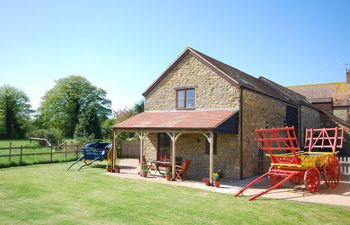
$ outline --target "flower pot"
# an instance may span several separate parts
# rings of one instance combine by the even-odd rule
[[[166,174],[165,178],[166,178],[167,181],[170,181],[172,177],[172,175],[170,174]]]
[[[214,181],[215,188],[216,187],[220,187],[221,182],[219,181]]]
[[[107,167],[107,172],[112,172],[112,168],[111,167]]]
[[[210,186],[210,182],[209,178],[203,178],[202,180],[206,186]]]
[[[115,173],[120,173],[120,168],[118,167],[115,168]]]
[[[147,173],[143,173],[143,177],[147,177]]]

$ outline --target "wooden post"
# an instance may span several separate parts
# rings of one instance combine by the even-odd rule
[[[67,147],[68,146],[64,145],[65,155],[65,159],[67,159]]]
[[[139,133],[138,135],[140,139],[140,174],[142,177],[143,170],[142,165],[143,167],[143,156],[144,140],[145,136],[144,132]]]
[[[214,145],[214,136],[213,132],[210,133],[210,137],[209,140],[210,138],[209,144],[210,142],[210,166],[209,170],[210,176],[209,175],[210,183],[211,184],[213,184],[213,161]]]
[[[203,134],[207,139],[210,145],[209,158],[209,181],[212,186],[213,182],[213,161],[214,145],[214,135],[212,131],[209,135],[208,135],[204,133]]]
[[[11,161],[11,157],[12,147],[12,143],[10,140],[9,154],[9,164]]]
[[[78,156],[79,152],[79,144],[77,144],[76,147],[76,157],[78,160],[79,154]]]
[[[22,165],[22,159],[23,151],[23,147],[21,144],[20,149],[20,165]]]
[[[52,162],[53,158],[53,147],[51,145],[50,152],[50,162]]]
[[[112,135],[112,163],[111,161],[112,165],[112,171],[115,171],[115,157],[116,147],[115,142],[116,144],[115,139],[115,131],[113,128]]]
[[[170,138],[171,138],[172,142],[172,180],[175,180],[176,176],[175,174],[176,170],[176,141],[180,136],[181,135],[183,134],[181,133],[179,133],[177,134],[173,132],[174,133],[167,133]]]

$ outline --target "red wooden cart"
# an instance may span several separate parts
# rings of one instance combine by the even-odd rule
[[[252,200],[277,188],[288,181],[294,184],[299,184],[304,180],[306,189],[311,193],[318,190],[320,183],[320,173],[322,173],[326,184],[331,188],[335,188],[339,183],[341,176],[341,170],[339,162],[336,156],[337,150],[343,148],[344,132],[344,128],[334,128],[306,129],[305,140],[305,148],[307,152],[302,151],[299,146],[297,138],[295,134],[294,127],[286,127],[284,128],[256,129],[256,134],[260,149],[265,152],[271,158],[271,166],[269,171],[254,180],[236,194],[235,197],[239,196],[247,189],[251,187],[255,184],[261,181],[267,176],[272,186],[268,189],[249,198],[248,200]],[[326,151],[330,149],[332,151]]]

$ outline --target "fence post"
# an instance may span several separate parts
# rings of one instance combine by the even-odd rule
[[[12,147],[12,143],[10,140],[9,154],[9,164],[11,161],[11,157]]]
[[[67,158],[67,147],[68,146],[64,145],[65,157],[66,160]]]
[[[78,157],[79,148],[79,144],[77,144],[76,147],[76,157],[78,160],[79,155]]]
[[[20,165],[22,165],[23,149],[23,147],[21,144],[20,149]]]
[[[50,162],[52,162],[53,156],[53,147],[51,145],[50,152]]]

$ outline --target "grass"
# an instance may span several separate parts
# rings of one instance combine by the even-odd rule
[[[280,200],[260,199],[249,203],[245,197],[234,198],[230,195],[207,192],[201,190],[117,177],[105,175],[105,169],[101,166],[87,168],[78,173],[74,170],[65,173],[68,163],[57,163],[8,168],[0,169],[0,223],[4,225],[9,224],[131,224],[286,224],[350,224],[350,208]]]
[[[22,157],[22,164],[20,160],[20,156],[10,156],[0,157],[0,168],[12,166],[23,165],[28,165],[42,163],[47,163],[51,161],[51,155],[50,157],[51,147],[44,147],[40,146],[38,141],[34,141],[30,142],[29,140],[0,140],[0,155],[10,155],[10,141],[11,143],[11,147],[16,149],[11,149],[11,155],[16,154],[20,154],[19,146],[23,146],[22,154],[41,153],[48,153],[41,155],[26,155]],[[76,153],[68,153],[66,157],[62,148],[55,151],[56,152],[62,152],[62,154],[53,154],[52,159],[53,162],[71,161],[76,159]],[[77,148],[73,146],[68,149],[68,151],[73,151]]]

